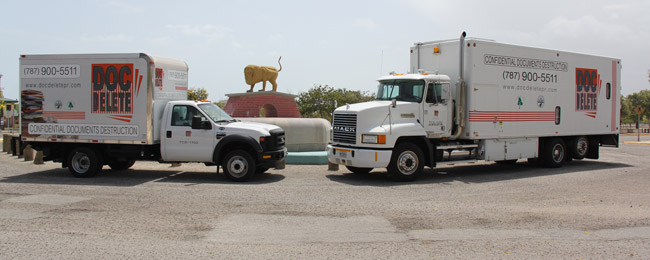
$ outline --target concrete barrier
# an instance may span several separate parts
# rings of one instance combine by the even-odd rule
[[[302,152],[325,151],[329,142],[330,128],[330,124],[327,120],[319,118],[236,118],[244,122],[256,122],[276,125],[282,128],[285,132],[285,146],[289,152]]]
[[[3,152],[10,153],[11,153],[11,135],[7,134],[3,134]]]
[[[34,159],[34,154],[35,150],[31,148],[31,145],[27,145],[24,149],[23,151],[24,157],[24,161],[33,161]]]
[[[43,152],[41,151],[36,151],[35,157],[33,163],[38,165],[43,164],[44,164],[43,157]]]
[[[20,147],[21,143],[18,137],[14,136],[11,136],[10,140],[11,146],[10,145],[12,155],[15,156],[19,156],[17,157],[22,158],[22,151],[20,151]]]
[[[339,166],[338,164],[334,164],[330,162],[328,162],[328,171],[337,171],[339,170]]]

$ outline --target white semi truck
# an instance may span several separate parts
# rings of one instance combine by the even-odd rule
[[[96,175],[106,163],[113,169],[128,169],[137,160],[152,160],[166,163],[183,162],[199,162],[211,165],[221,166],[228,177],[235,181],[246,181],[255,173],[263,172],[272,167],[283,168],[286,153],[284,131],[279,127],[267,124],[238,122],[211,102],[187,101],[188,65],[182,61],[139,53],[125,54],[21,55],[20,60],[21,121],[21,142],[43,152],[44,160],[60,162],[76,177],[90,177]]]
[[[424,166],[434,167],[439,163],[482,160],[508,164],[527,158],[549,167],[559,167],[570,160],[588,158],[595,159],[599,158],[599,146],[618,146],[620,99],[620,77],[621,63],[619,59],[499,43],[489,40],[465,38],[464,31],[460,39],[417,43],[411,49],[410,74],[393,74],[380,78],[375,101],[348,105],[337,108],[333,115],[331,143],[328,147],[328,159],[331,163],[344,165],[353,173],[368,173],[374,168],[387,168],[389,175],[399,180],[412,180],[422,173]]]

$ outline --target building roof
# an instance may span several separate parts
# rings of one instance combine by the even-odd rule
[[[0,97],[0,101],[3,101],[9,103],[16,103],[19,101],[15,100],[6,98]]]

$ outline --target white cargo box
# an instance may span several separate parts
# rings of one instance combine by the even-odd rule
[[[498,43],[492,41],[470,38],[465,41],[464,76],[466,87],[465,128],[460,138],[473,139],[535,137],[579,135],[618,134],[620,125],[620,73],[621,65],[619,59]],[[454,87],[459,78],[459,40],[449,40],[417,44],[411,48],[411,71],[417,72],[418,68],[427,72],[449,75]]]
[[[115,143],[140,144],[154,144],[160,141],[159,127],[161,114],[165,103],[170,100],[185,100],[187,96],[188,70],[187,64],[182,61],[153,56],[141,53],[132,54],[84,54],[62,55],[22,55],[20,59],[21,121],[21,132],[23,141]]]

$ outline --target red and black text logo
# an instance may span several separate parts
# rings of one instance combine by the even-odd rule
[[[598,73],[597,69],[576,68],[576,111],[596,111],[598,103],[597,104],[598,96],[600,91],[601,83],[600,76]]]
[[[162,68],[156,68],[155,71],[155,87],[157,87],[161,90],[162,90],[163,84],[164,73]]]
[[[133,64],[92,64],[92,113],[130,114],[132,114],[133,102],[133,89],[134,83],[133,68]]]

